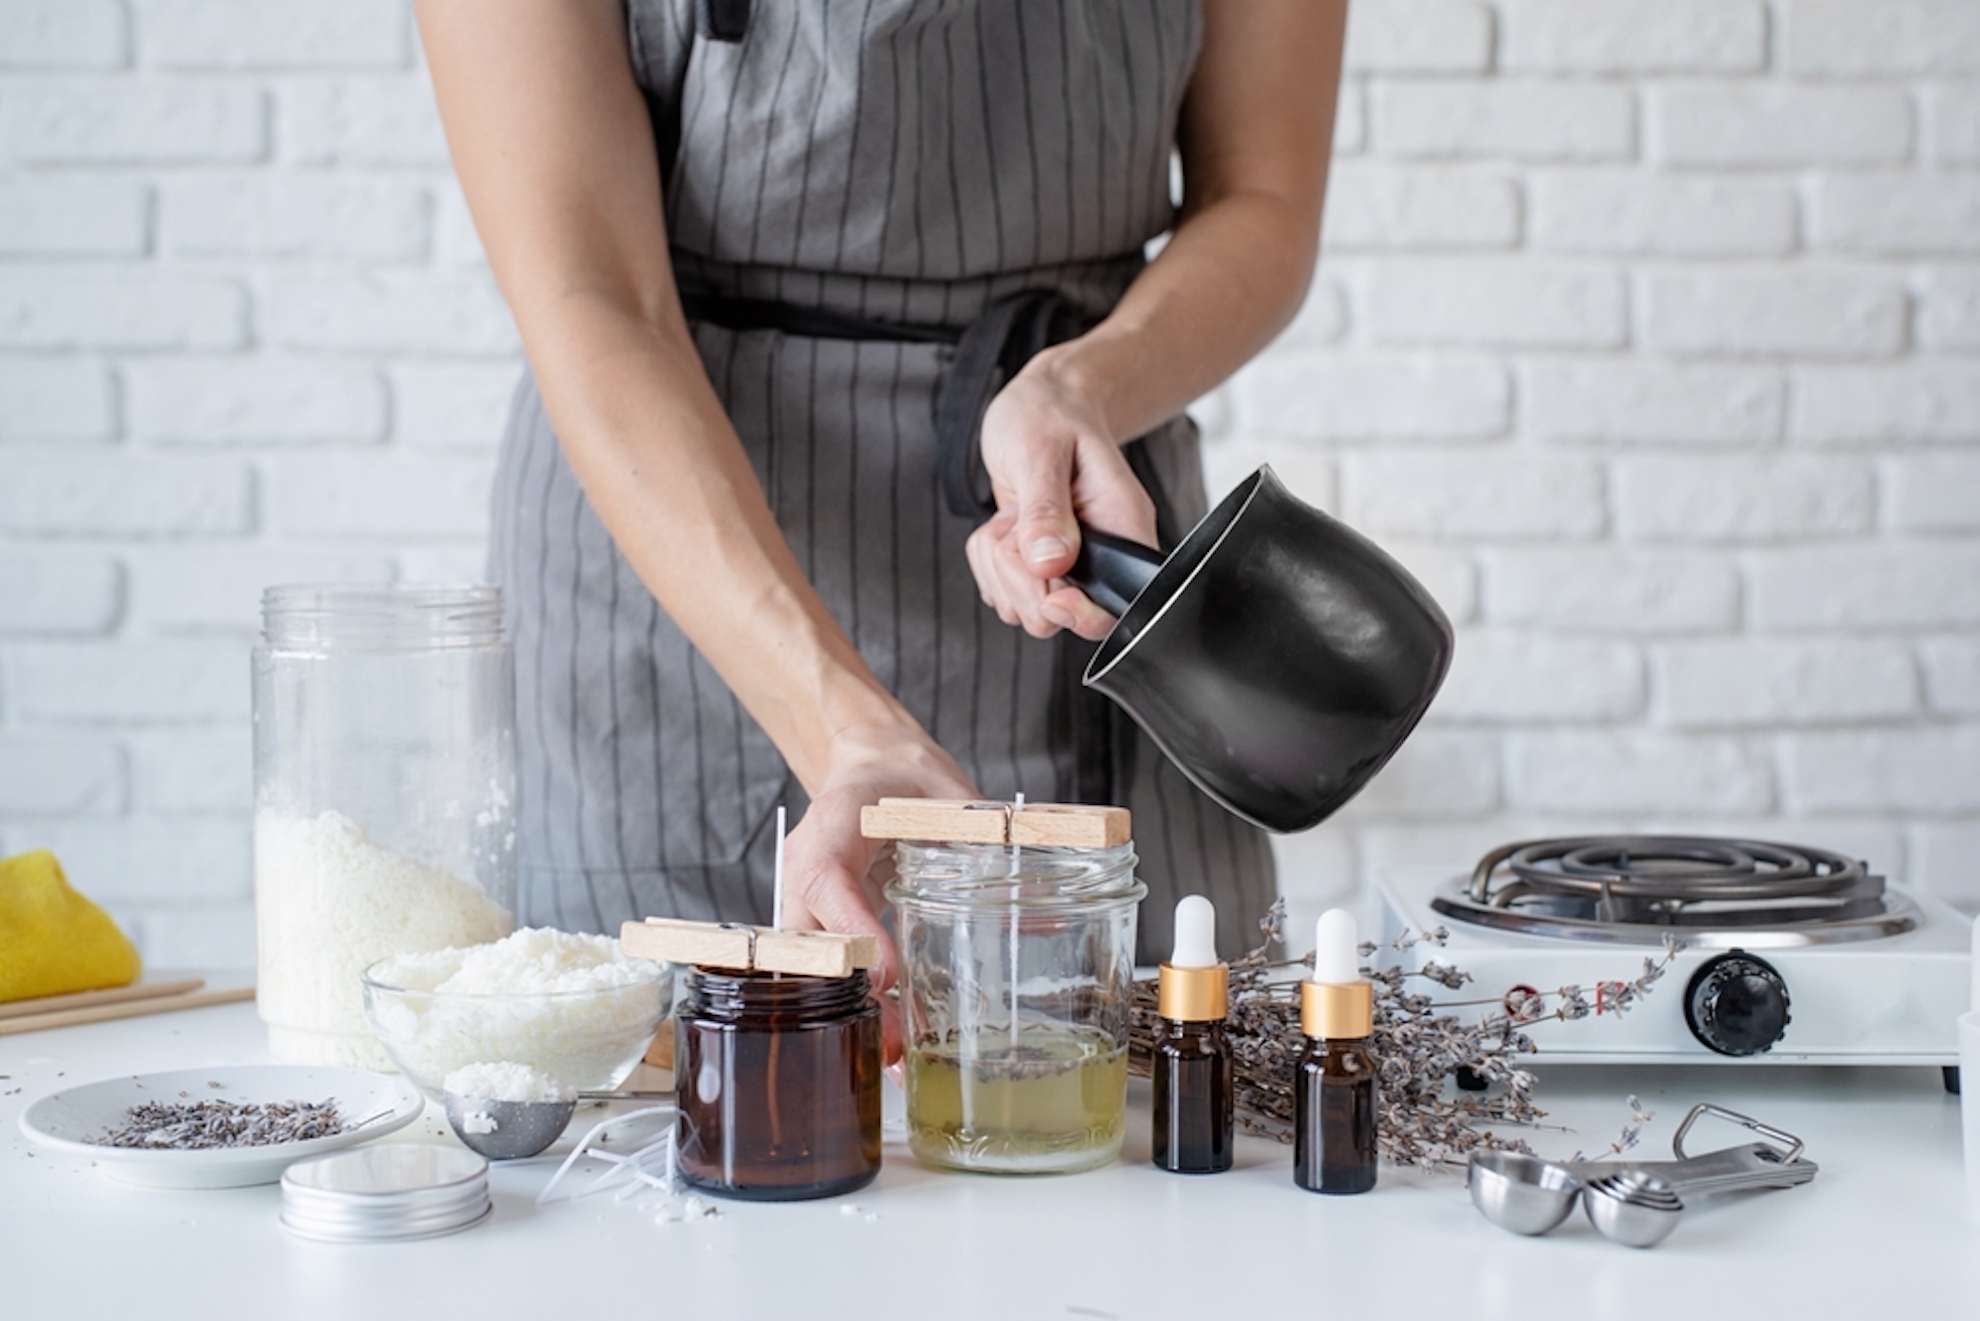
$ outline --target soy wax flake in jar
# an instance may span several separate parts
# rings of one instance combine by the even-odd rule
[[[908,1129],[911,1148],[921,1162],[942,1168],[1001,1173],[1064,1173],[1096,1167],[1117,1157],[1123,1140],[1136,907],[1147,890],[1134,876],[1135,859],[1124,809],[886,801],[862,817],[867,836],[895,839],[895,878],[886,891],[896,910],[902,977]]]

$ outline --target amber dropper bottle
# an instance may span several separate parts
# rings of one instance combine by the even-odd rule
[[[1228,968],[1215,954],[1213,905],[1203,896],[1189,896],[1177,903],[1173,958],[1160,966],[1156,1038],[1153,1053],[1153,1162],[1162,1169],[1177,1173],[1215,1173],[1230,1169],[1233,1157],[1234,1081],[1233,1056],[1224,1030],[1228,1007]]]
[[[1373,987],[1359,972],[1358,930],[1353,915],[1337,908],[1323,914],[1316,925],[1315,976],[1301,986],[1302,1031],[1309,1041],[1295,1080],[1295,1178],[1300,1188],[1331,1194],[1362,1193],[1374,1187],[1377,1174],[1376,1123],[1376,1063],[1372,1051]]]

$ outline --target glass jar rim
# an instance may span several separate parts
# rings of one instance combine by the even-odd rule
[[[634,981],[592,988],[560,990],[480,991],[446,990],[408,986],[387,981],[380,971],[386,964],[401,956],[391,955],[373,962],[360,972],[360,983],[365,987],[391,995],[430,996],[443,1000],[467,1003],[525,999],[571,1001],[646,990],[665,985],[675,972],[675,965],[653,960],[637,960],[652,965],[657,970]]]
[[[851,1012],[879,1011],[870,994],[871,984],[866,971],[857,969],[841,978],[687,965],[687,990],[677,1014],[685,1016],[703,1012],[718,1017],[757,1013],[789,1013],[805,1016],[836,1016]]]
[[[263,647],[277,651],[330,646],[368,650],[472,646],[504,643],[502,588],[486,584],[348,583],[278,584],[263,589]]]
[[[1110,848],[1083,848],[896,841],[896,874],[886,887],[886,897],[898,906],[956,911],[1007,910],[1099,910],[1138,903],[1148,892],[1133,872],[1137,859],[1131,842]]]

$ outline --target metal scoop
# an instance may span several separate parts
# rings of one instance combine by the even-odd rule
[[[1792,1187],[1812,1180],[1820,1167],[1799,1157],[1803,1145],[1798,1138],[1735,1112],[1707,1104],[1694,1107],[1673,1138],[1674,1162],[1553,1162],[1509,1152],[1482,1151],[1471,1154],[1468,1179],[1472,1200],[1483,1215],[1508,1231],[1528,1235],[1543,1234],[1561,1224],[1579,1198],[1592,1225],[1607,1238],[1636,1247],[1652,1247],[1673,1231],[1684,1209],[1683,1194],[1698,1196],[1737,1190]],[[1683,1140],[1697,1119],[1710,1113],[1787,1144],[1785,1149],[1764,1141],[1689,1157]]]
[[[522,1159],[542,1153],[564,1133],[579,1101],[620,1101],[672,1099],[673,1092],[625,1090],[617,1091],[579,1091],[571,1101],[507,1101],[468,1097],[450,1090],[444,1094],[446,1116],[453,1131],[465,1146],[490,1160]]]
[[[445,1112],[451,1128],[464,1145],[491,1161],[527,1158],[546,1150],[563,1132],[575,1111],[576,1101],[510,1101],[467,1097],[451,1091],[444,1094]]]

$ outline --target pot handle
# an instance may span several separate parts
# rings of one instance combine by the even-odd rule
[[[1123,615],[1133,601],[1151,582],[1166,559],[1161,552],[1136,542],[1080,524],[1081,544],[1077,558],[1065,580],[1083,591],[1097,604],[1116,617]]]

